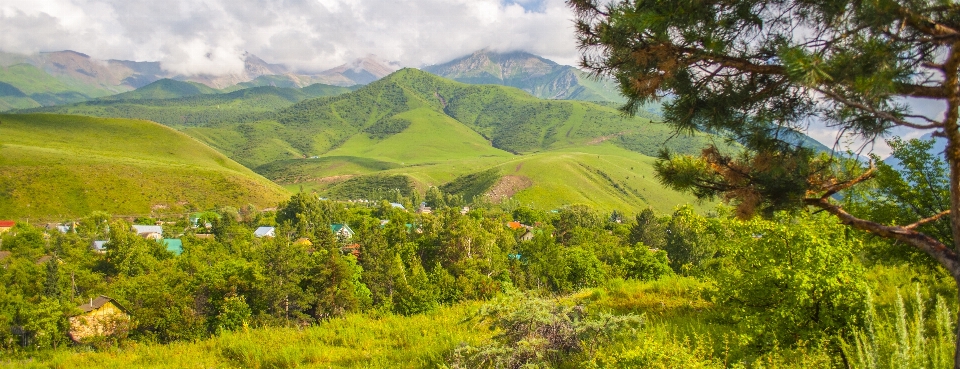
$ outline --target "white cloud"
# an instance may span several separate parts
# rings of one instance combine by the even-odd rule
[[[570,11],[562,0],[397,0],[393,1],[301,0],[44,0],[6,0],[0,7],[0,50],[23,53],[71,49],[102,59],[157,60],[167,69],[182,73],[226,74],[240,71],[243,51],[248,51],[272,63],[282,63],[310,71],[323,70],[371,54],[412,67],[444,62],[485,47],[500,51],[524,50],[566,63],[574,63],[577,58]]]

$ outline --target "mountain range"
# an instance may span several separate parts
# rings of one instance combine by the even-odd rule
[[[72,50],[23,55],[0,52],[0,111],[75,103],[131,91],[163,79],[169,79],[198,83],[210,88],[229,92],[245,88],[262,86],[303,87],[318,83],[339,86],[348,86],[366,84],[383,77],[400,68],[394,63],[386,62],[372,55],[319,73],[301,73],[283,65],[267,63],[253,54],[244,54],[244,70],[239,73],[219,75],[200,75],[184,76],[164,70],[159,62],[147,62],[120,60],[99,60]]]
[[[484,49],[446,63],[421,68],[427,72],[468,84],[495,84],[519,88],[539,98],[546,99],[576,100],[623,103],[625,99],[619,93],[613,80],[596,78],[572,66],[562,65],[547,59],[522,51],[499,53]]]
[[[244,54],[244,68],[242,72],[222,75],[181,75],[164,70],[159,62],[149,62],[118,60],[98,60],[76,51],[59,51],[27,55],[0,52],[0,111],[69,104],[129,92],[164,79],[191,82],[210,88],[203,93],[230,92],[252,87],[268,86],[292,88],[299,88],[319,83],[343,87],[369,84],[401,68],[398,64],[370,55],[319,73],[300,72],[281,64],[271,64],[252,54]],[[624,101],[612,81],[593,78],[576,68],[559,64],[544,58],[524,52],[497,53],[487,50],[482,50],[446,63],[422,68],[436,75],[471,84],[497,84],[519,88],[539,98],[619,103]],[[130,98],[131,94],[108,98],[113,100]]]

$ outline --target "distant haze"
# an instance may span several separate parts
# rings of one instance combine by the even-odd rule
[[[372,54],[410,68],[445,62],[483,48],[499,51],[525,50],[567,64],[575,64],[577,58],[571,13],[562,0],[358,0],[177,0],[159,1],[137,0],[6,0],[0,6],[0,51],[30,54],[43,51],[77,50],[97,59],[116,59],[142,61],[160,61],[161,68],[171,73],[186,75],[215,75],[236,74],[243,71],[245,51],[254,54],[271,63],[283,64],[304,72],[319,72]]]

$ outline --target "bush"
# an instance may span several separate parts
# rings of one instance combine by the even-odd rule
[[[863,268],[856,258],[861,243],[849,236],[846,227],[825,216],[809,216],[794,218],[781,214],[772,220],[729,221],[727,226],[731,233],[721,244],[721,253],[725,255],[718,263],[714,276],[718,287],[712,297],[723,308],[727,317],[741,326],[759,348],[773,347],[778,343],[792,345],[802,341],[815,341],[844,332],[862,322],[866,307],[864,303],[867,292]]]

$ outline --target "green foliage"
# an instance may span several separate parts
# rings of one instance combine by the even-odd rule
[[[484,195],[500,180],[501,176],[497,168],[492,168],[487,170],[466,175],[455,178],[454,180],[440,186],[439,189],[445,193],[460,196],[468,203],[472,203],[476,199]]]
[[[635,222],[631,228],[628,240],[629,243],[642,243],[648,247],[656,249],[662,249],[665,247],[667,238],[666,227],[656,216],[652,209],[646,208],[636,215]]]
[[[920,286],[916,285],[911,313],[907,312],[906,306],[901,295],[897,292],[896,309],[892,314],[878,315],[871,295],[868,290],[866,302],[867,308],[864,327],[860,329],[854,329],[850,342],[843,341],[842,346],[845,355],[849,357],[850,367],[859,369],[892,368],[944,368],[952,366],[955,337],[953,325],[953,314],[942,297],[937,296],[933,311],[933,320],[928,322],[924,315],[929,311],[921,295]]]
[[[717,235],[708,229],[716,225],[702,216],[695,214],[690,206],[682,206],[675,211],[666,226],[666,238],[664,244],[664,249],[670,258],[670,264],[674,271],[688,273],[697,271],[704,264],[714,257],[717,251]]]
[[[327,191],[328,195],[332,198],[349,200],[356,199],[378,200],[387,198],[392,191],[398,191],[403,196],[410,196],[413,191],[412,183],[408,177],[401,175],[371,175],[352,178],[334,186]]]
[[[791,345],[803,341],[822,339],[824,335],[845,334],[862,322],[866,312],[865,299],[867,289],[863,267],[856,261],[856,254],[861,247],[859,241],[851,237],[843,225],[839,225],[828,216],[802,216],[794,218],[781,214],[773,220],[756,219],[742,222],[725,222],[724,237],[719,241],[722,257],[718,259],[713,276],[718,286],[713,298],[719,305],[727,306],[725,313],[728,318],[740,325],[756,346],[765,347],[778,343]]]
[[[490,327],[498,332],[493,343],[478,347],[467,346],[457,349],[453,358],[453,367],[490,368],[532,368],[555,367],[563,363],[573,364],[593,354],[597,347],[619,336],[632,334],[643,322],[643,317],[630,314],[615,316],[604,314],[594,317],[588,315],[584,306],[565,306],[553,300],[527,297],[518,292],[498,299],[484,306],[477,315],[482,320],[490,321]]]
[[[657,280],[665,276],[673,275],[673,271],[670,267],[666,251],[660,250],[655,251],[648,249],[643,243],[638,243],[624,256],[624,267],[626,277],[644,281]]]
[[[364,129],[363,132],[368,133],[371,138],[380,140],[403,131],[410,126],[411,122],[408,120],[396,118],[386,118],[377,121],[377,122]]]
[[[887,224],[907,225],[939,214],[949,209],[949,182],[946,165],[942,159],[932,152],[934,141],[914,139],[905,141],[898,137],[887,141],[893,151],[890,159],[898,163],[896,168],[874,157],[877,169],[876,177],[869,183],[853,191],[849,191],[844,199],[845,207],[853,214]],[[870,249],[873,258],[879,262],[893,262],[906,259],[916,263],[930,263],[934,262],[916,249],[903,247],[891,241],[885,242],[880,241],[870,243],[877,246]],[[949,217],[944,217],[918,226],[918,230],[948,244],[953,244],[953,235],[950,229]]]

